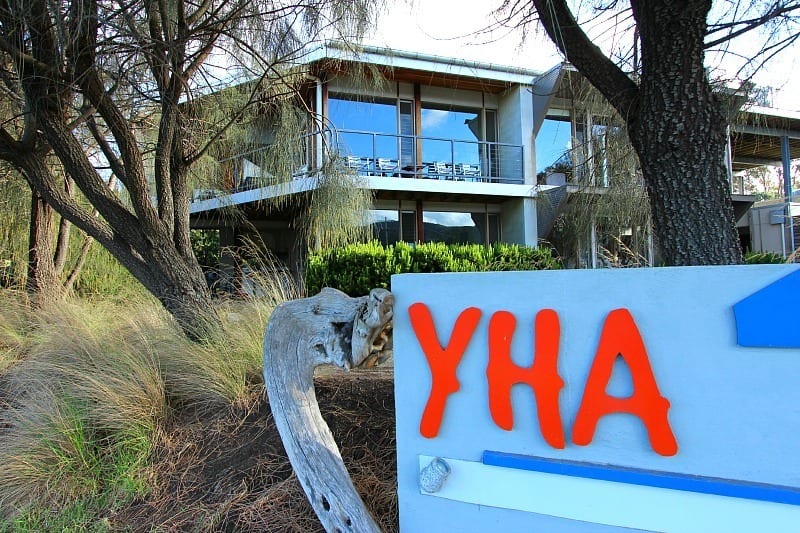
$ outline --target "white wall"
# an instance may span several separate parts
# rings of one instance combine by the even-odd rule
[[[534,198],[520,198],[506,201],[502,205],[501,217],[502,239],[503,242],[521,244],[529,246],[538,246],[538,240],[537,222],[536,211],[536,202]]]
[[[523,145],[523,174],[526,184],[535,185],[533,118],[533,102],[530,86],[518,86],[507,90],[501,97],[498,113],[499,127],[499,141],[503,143]]]

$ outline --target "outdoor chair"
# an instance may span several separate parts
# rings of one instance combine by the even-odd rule
[[[469,180],[471,181],[478,177],[480,174],[478,167],[471,164],[465,163],[455,165],[455,174],[457,179]]]
[[[376,174],[383,176],[393,176],[397,171],[397,162],[393,160],[386,158],[377,158],[375,164]]]
[[[440,179],[452,179],[453,176],[452,169],[446,162],[441,161],[433,162],[433,166],[431,168],[431,173],[435,175]]]
[[[368,174],[368,164],[363,158],[356,156],[346,156],[346,169],[354,171],[359,175]]]
[[[309,173],[309,170],[307,165],[303,165],[299,167],[292,173],[292,178],[295,179],[299,179],[303,178],[308,177]]]

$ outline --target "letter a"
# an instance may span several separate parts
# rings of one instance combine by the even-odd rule
[[[510,346],[516,323],[515,316],[506,311],[498,311],[492,315],[489,325],[489,361],[486,372],[488,384],[489,404],[492,419],[501,429],[509,430],[513,429],[513,413],[511,399],[511,390],[513,385],[519,383],[528,384],[534,391],[541,434],[550,446],[560,449],[565,448],[565,438],[559,408],[559,393],[564,384],[558,373],[557,367],[560,331],[559,317],[554,310],[545,309],[538,312],[535,319],[534,362],[529,368],[517,366],[511,359]]]
[[[431,391],[420,422],[420,433],[427,438],[437,437],[446,404],[449,395],[459,390],[460,384],[456,375],[457,368],[479,322],[481,311],[473,307],[465,309],[456,320],[447,348],[443,348],[438,340],[430,310],[424,303],[419,302],[411,305],[408,310],[412,327],[427,360],[431,373]]]
[[[667,417],[670,402],[660,394],[641,335],[630,312],[626,309],[615,309],[607,316],[573,429],[573,442],[579,445],[588,445],[593,439],[597,423],[601,417],[611,413],[622,412],[638,416],[646,426],[651,446],[654,451],[663,456],[673,456],[678,452],[678,446]],[[621,356],[630,369],[633,387],[632,396],[625,398],[610,397],[606,392],[617,356]]]

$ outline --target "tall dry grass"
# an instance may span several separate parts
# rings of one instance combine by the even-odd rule
[[[0,376],[16,363],[20,361],[28,351],[28,346],[31,341],[32,334],[30,325],[35,321],[34,314],[24,294],[6,289],[1,294],[5,295],[0,298],[0,348]]]
[[[209,333],[203,343],[188,341],[156,300],[143,296],[125,301],[73,299],[45,311],[32,311],[22,296],[5,290],[0,297],[0,378],[0,531],[15,523],[14,529],[53,528],[52,522],[42,522],[41,509],[63,509],[80,504],[80,516],[87,516],[86,503],[100,507],[148,492],[154,450],[177,413],[185,408],[217,410],[244,405],[264,388],[261,376],[263,330],[272,308],[283,299],[300,293],[284,279],[270,279],[269,271],[259,282],[267,296],[218,303],[223,329]]]
[[[0,462],[5,466],[0,471],[0,513],[7,518],[32,505],[62,506],[74,500],[94,496],[108,490],[124,489],[136,494],[146,485],[146,464],[152,448],[170,413],[158,356],[165,338],[171,337],[168,329],[151,302],[144,301],[125,309],[110,303],[72,301],[31,315],[24,352],[17,355],[19,361],[3,375],[4,395],[8,404],[1,416],[5,427],[0,434]]]

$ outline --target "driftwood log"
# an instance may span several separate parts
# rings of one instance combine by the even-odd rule
[[[270,407],[292,466],[315,512],[327,532],[380,532],[378,527],[354,487],[329,428],[320,413],[313,382],[314,368],[330,363],[346,370],[360,366],[370,367],[391,355],[390,337],[393,297],[388,290],[374,288],[368,296],[352,298],[337,290],[327,288],[314,297],[282,303],[273,311],[266,328],[264,342],[264,376]]]

